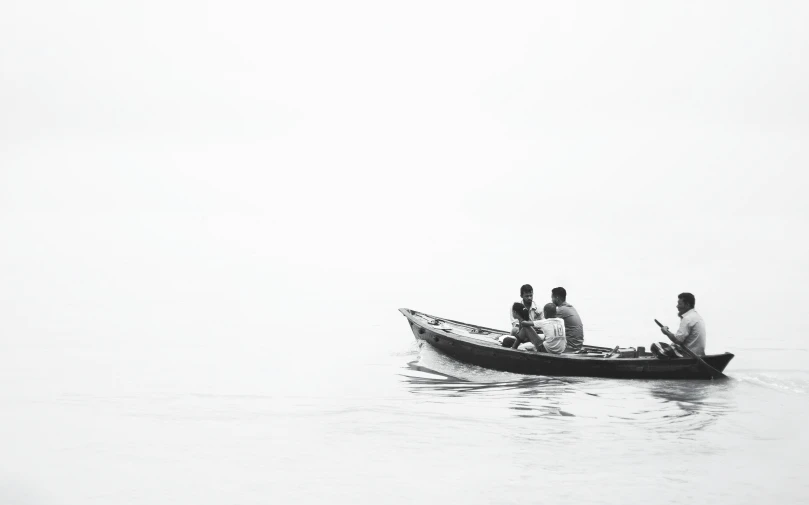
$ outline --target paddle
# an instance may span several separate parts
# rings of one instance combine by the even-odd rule
[[[699,364],[705,368],[711,375],[711,379],[718,378],[727,378],[724,374],[711,366],[702,359],[687,348],[683,345],[679,345],[678,348],[691,357],[697,360]],[[656,319],[654,319],[655,322],[661,329],[665,326]]]

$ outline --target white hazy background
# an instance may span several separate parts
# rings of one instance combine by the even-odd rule
[[[332,388],[347,364],[374,353],[408,346],[413,337],[396,309],[403,306],[485,326],[507,327],[506,310],[525,281],[533,284],[541,303],[558,284],[566,287],[593,344],[647,345],[659,336],[652,318],[676,326],[676,294],[691,290],[709,328],[709,352],[737,352],[730,369],[754,366],[759,349],[806,349],[809,264],[807,169],[809,165],[809,2],[687,2],[341,2],[151,1],[133,2],[5,0],[0,7],[0,357],[6,364],[3,391],[11,396],[36,391],[209,391],[273,388]],[[3,454],[0,469],[35,488],[47,485],[23,446]],[[136,381],[120,363],[145,370]],[[41,370],[27,379],[8,371],[12,370]]]

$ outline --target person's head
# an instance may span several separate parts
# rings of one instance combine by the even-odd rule
[[[561,287],[557,287],[552,289],[552,296],[551,300],[557,306],[566,301],[566,292],[565,288]]]
[[[553,303],[547,303],[543,308],[543,312],[546,319],[553,318],[555,318],[557,315],[556,305]]]
[[[678,295],[678,301],[677,303],[678,315],[682,315],[695,307],[695,298],[693,294],[687,292],[683,292]]]
[[[529,308],[525,307],[522,303],[516,302],[512,305],[512,309],[514,316],[520,318],[521,320],[528,321],[530,320],[530,315]]]
[[[520,289],[520,296],[525,304],[529,307],[533,300],[533,287],[529,284],[524,284]]]

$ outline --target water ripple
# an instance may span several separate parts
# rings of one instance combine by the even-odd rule
[[[505,413],[513,418],[523,419],[552,417],[576,423],[596,423],[594,428],[609,431],[611,425],[632,426],[649,432],[681,435],[702,430],[736,409],[731,391],[738,386],[739,381],[696,381],[616,379],[531,376],[494,371],[458,362],[425,347],[417,360],[409,363],[400,371],[401,378],[410,393],[439,406],[443,403],[465,401],[481,415],[496,417]]]

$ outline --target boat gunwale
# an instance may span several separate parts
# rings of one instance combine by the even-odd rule
[[[662,360],[654,356],[611,358],[570,353],[555,354],[551,353],[542,353],[510,348],[502,346],[497,340],[487,341],[452,333],[444,328],[435,328],[424,325],[413,318],[416,314],[436,320],[472,328],[476,328],[502,335],[511,334],[502,330],[498,330],[438,317],[410,309],[403,308],[399,311],[410,321],[419,327],[438,335],[437,331],[443,331],[442,336],[468,344],[478,346],[482,348],[491,349],[535,360],[542,360],[546,359],[594,362],[627,363],[635,363],[639,364],[649,362],[658,363]],[[678,363],[684,365],[696,364],[698,360],[688,357],[672,358],[664,361],[670,363]],[[709,359],[723,357],[731,353],[726,352],[719,354],[704,355],[700,357]],[[594,346],[586,346],[584,347],[598,348]]]

